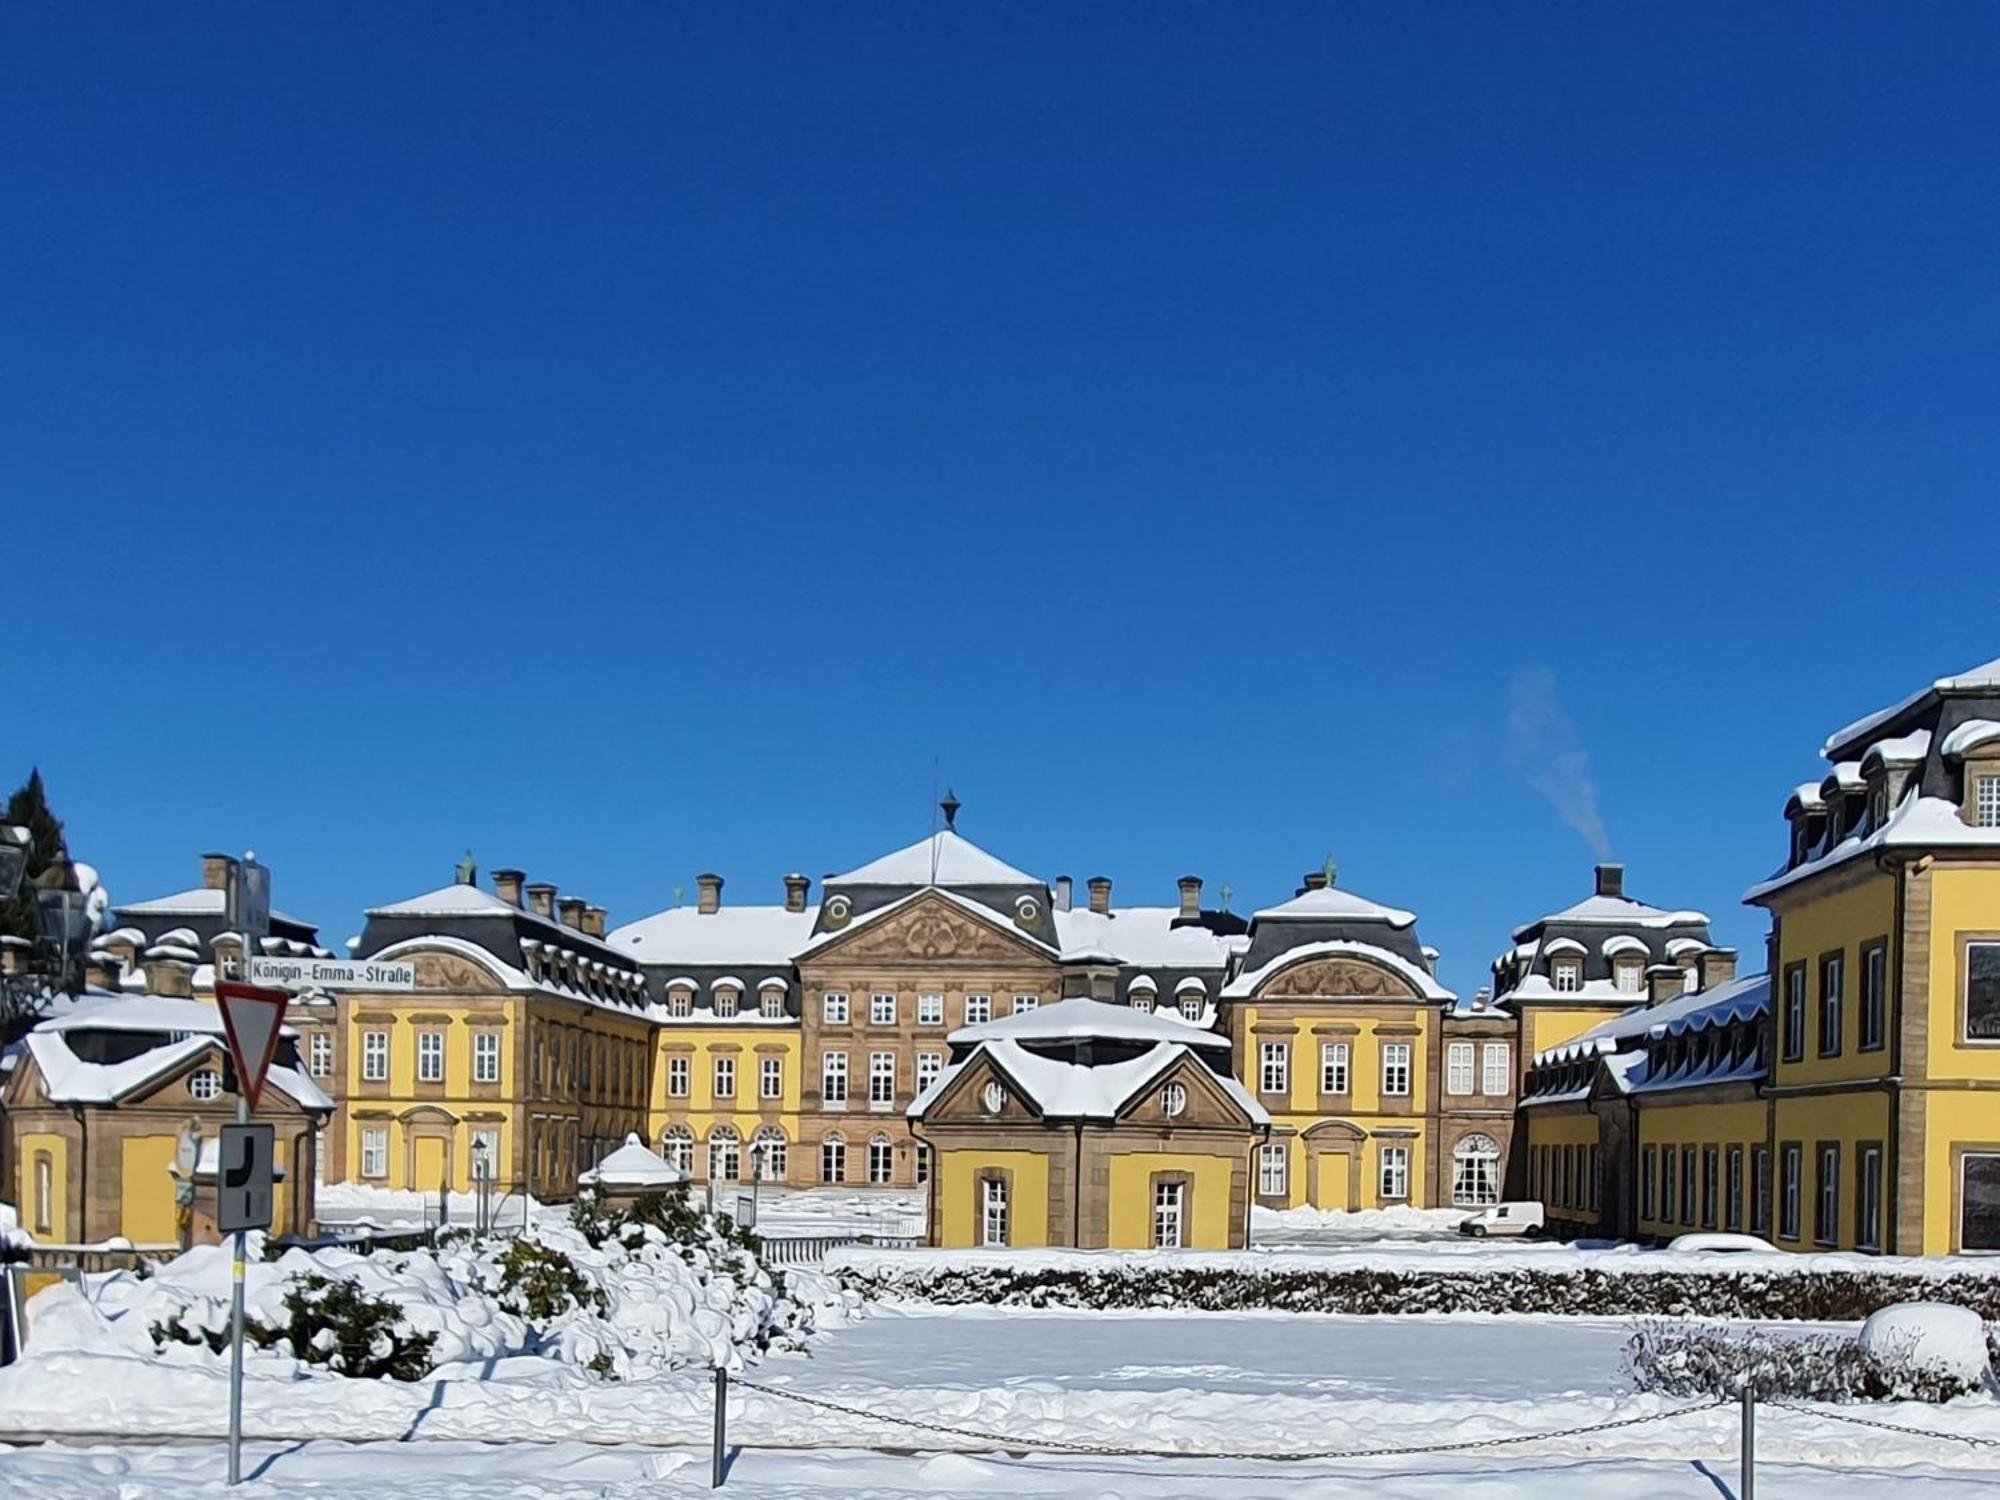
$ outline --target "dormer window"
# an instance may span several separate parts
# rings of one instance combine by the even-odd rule
[[[713,992],[713,1006],[714,1014],[719,1017],[735,1017],[739,1012],[739,993],[733,986],[723,985],[717,987]]]
[[[1581,988],[1582,971],[1580,963],[1574,959],[1558,959],[1552,967],[1552,988],[1559,993],[1575,993]]]
[[[1622,962],[1614,965],[1614,983],[1617,990],[1624,993],[1640,993],[1644,987],[1642,965],[1634,962]]]
[[[692,994],[688,989],[681,987],[670,990],[668,1000],[668,1012],[671,1017],[686,1018],[691,1014]]]

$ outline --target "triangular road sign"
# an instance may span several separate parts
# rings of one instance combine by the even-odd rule
[[[256,1109],[264,1082],[279,1045],[282,1022],[290,996],[286,990],[265,988],[231,981],[217,981],[214,991],[237,1076],[239,1090],[252,1112]]]

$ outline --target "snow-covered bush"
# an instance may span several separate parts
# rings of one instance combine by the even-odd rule
[[[573,1308],[591,1307],[602,1313],[606,1307],[604,1294],[563,1252],[533,1240],[522,1239],[512,1242],[498,1261],[501,1271],[500,1302],[508,1310],[540,1325]]]
[[[261,1350],[283,1345],[300,1363],[325,1366],[336,1373],[364,1378],[419,1379],[429,1371],[437,1334],[412,1331],[395,1301],[365,1293],[354,1279],[307,1272],[295,1276],[284,1296],[285,1322],[276,1324],[245,1316],[245,1340]],[[150,1327],[155,1346],[177,1343],[222,1354],[229,1344],[229,1323],[190,1326],[178,1310]]]
[[[1843,1334],[1771,1332],[1697,1322],[1677,1323],[1651,1321],[1641,1324],[1625,1346],[1626,1369],[1640,1390],[1679,1397],[1736,1397],[1747,1383],[1758,1397],[1846,1403],[1864,1401],[1944,1401],[1979,1390],[1984,1361],[1982,1337],[1980,1370],[1969,1371],[1913,1356],[1917,1341],[1907,1334],[1886,1333],[1869,1342]]]
[[[1976,1387],[1987,1376],[1990,1360],[1990,1332],[1977,1314],[1960,1307],[1924,1301],[1887,1307],[1869,1316],[1859,1332],[1857,1341],[1862,1350],[1897,1360]]]

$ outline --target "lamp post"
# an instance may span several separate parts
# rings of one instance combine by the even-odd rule
[[[491,1229],[490,1199],[492,1171],[488,1145],[483,1137],[475,1137],[472,1146],[472,1174],[475,1186],[475,1232],[483,1238]]]

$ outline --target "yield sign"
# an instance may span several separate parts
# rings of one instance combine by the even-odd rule
[[[260,987],[232,981],[216,981],[216,997],[238,1081],[238,1090],[253,1112],[279,1044],[282,1020],[290,998],[287,991]]]

